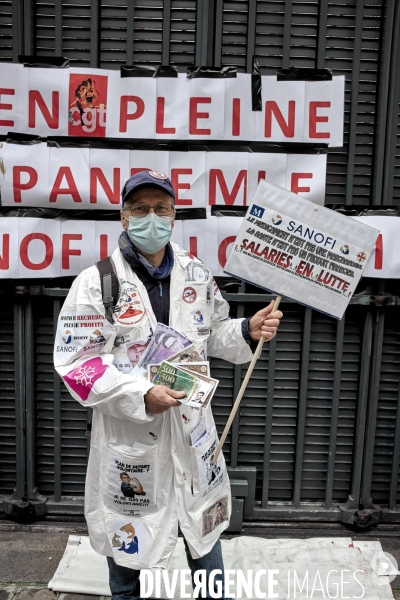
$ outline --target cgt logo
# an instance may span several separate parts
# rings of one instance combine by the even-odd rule
[[[84,75],[71,73],[69,85],[69,119],[68,134],[75,136],[105,137],[108,77],[103,75],[96,75],[94,78],[91,74]]]
[[[265,209],[253,204],[251,208],[250,213],[251,215],[261,219],[263,217]]]

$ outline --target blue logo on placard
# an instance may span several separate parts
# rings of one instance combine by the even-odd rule
[[[260,207],[256,205],[253,205],[251,209],[250,214],[258,218],[262,218],[264,213],[264,211],[265,209]]]

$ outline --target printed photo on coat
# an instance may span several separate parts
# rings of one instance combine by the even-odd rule
[[[158,452],[157,446],[135,442],[132,446],[114,443],[108,444],[108,480],[104,489],[104,501],[110,509],[116,512],[133,516],[143,516],[156,510],[156,486],[157,482],[156,467]]]
[[[155,488],[154,465],[153,461],[144,460],[141,462],[123,462],[119,457],[112,455],[110,459],[109,478],[109,507],[117,512],[134,515],[145,514],[155,508]]]
[[[213,531],[223,522],[228,520],[228,498],[229,497],[225,496],[208,508],[202,513],[202,537],[204,537]]]
[[[213,493],[223,485],[225,474],[225,463],[222,455],[219,456],[215,464],[211,464],[218,444],[218,440],[214,427],[210,432],[206,432],[197,442],[195,447],[191,446],[191,453],[195,456],[196,464],[194,470],[194,490],[200,492],[202,498],[205,498]],[[202,439],[204,439],[203,443],[199,444]]]

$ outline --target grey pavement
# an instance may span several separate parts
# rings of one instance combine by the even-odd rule
[[[6,521],[0,521],[0,600],[106,600],[106,598],[91,595],[54,593],[46,587],[54,573],[64,552],[69,534],[87,535],[86,525],[80,524],[52,523],[38,523],[30,525],[20,525]],[[339,524],[315,524],[301,523],[296,525],[284,523],[248,523],[241,533],[248,535],[269,538],[351,537],[357,540],[379,540],[384,551],[392,555],[400,566],[400,527],[396,525],[380,525],[374,530],[357,533]],[[392,583],[394,597],[400,600],[400,575]],[[236,534],[223,536],[227,538],[235,537]]]

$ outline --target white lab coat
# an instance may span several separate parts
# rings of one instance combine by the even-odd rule
[[[144,396],[153,385],[145,379],[135,377],[128,372],[132,367],[127,355],[127,347],[145,342],[157,324],[145,287],[117,249],[112,255],[120,283],[120,296],[112,325],[105,319],[98,268],[94,266],[83,271],[75,280],[60,313],[54,351],[55,366],[73,397],[84,406],[93,407],[91,449],[87,473],[85,495],[85,512],[92,548],[102,555],[112,556],[117,563],[134,569],[166,567],[176,543],[179,523],[194,559],[203,556],[210,551],[222,532],[228,527],[231,510],[230,486],[222,453],[212,472],[209,463],[218,440],[211,408],[198,410],[182,405],[155,416],[145,408]],[[248,362],[253,355],[241,332],[241,319],[229,320],[229,306],[222,297],[211,275],[207,270],[194,281],[186,281],[188,276],[193,277],[193,257],[172,243],[175,259],[171,274],[170,295],[170,326],[182,332],[195,342],[200,352],[236,363]],[[199,448],[191,447],[190,432],[202,417],[211,433]],[[131,482],[135,488],[138,479],[145,493],[137,494],[130,492]]]

